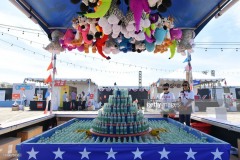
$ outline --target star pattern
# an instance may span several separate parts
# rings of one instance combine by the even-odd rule
[[[114,146],[113,149],[110,145],[106,149],[105,147],[94,150],[91,149],[91,152],[87,151],[90,146],[81,147],[81,149],[77,152],[79,156],[74,156],[76,155],[72,149],[64,147],[59,145],[57,149],[55,147],[55,150],[50,148],[50,153],[48,150],[46,153],[46,148],[41,146],[37,147],[37,151],[32,147],[27,147],[26,149],[22,149],[20,153],[23,155],[23,159],[28,160],[50,159],[57,160],[69,159],[80,159],[80,153],[81,155],[81,160],[101,159],[110,160],[120,160],[125,159],[131,157],[132,160],[152,159],[150,158],[154,157],[153,159],[166,160],[172,159],[172,158],[176,159],[195,160],[200,160],[207,156],[208,157],[213,160],[220,160],[229,159],[229,154],[224,154],[225,152],[229,152],[228,148],[215,146],[216,147],[212,148],[207,152],[192,146],[191,145],[187,147],[188,149],[184,147],[180,147],[175,148],[175,147],[172,148],[168,146],[162,146],[160,151],[159,148],[152,147],[152,148],[137,146],[136,144],[135,150],[121,150],[121,147]],[[23,150],[25,153],[21,153]],[[91,155],[89,158],[89,153]]]
[[[26,152],[29,154],[29,158],[28,159],[34,158],[35,160],[36,158],[36,154],[40,153],[36,151],[35,152],[33,146],[30,152]]]
[[[114,160],[115,158],[115,154],[118,152],[113,152],[112,147],[109,152],[105,152],[107,155],[108,153],[108,158],[107,159],[113,158]]]
[[[138,158],[142,159],[141,154],[145,153],[142,151],[143,152],[139,151],[138,146],[137,149],[135,152],[131,152],[134,154],[134,159]]]
[[[214,156],[214,160],[218,158],[218,159],[222,160],[221,155],[225,152],[219,152],[218,147],[215,152],[211,152]]]
[[[53,152],[55,155],[55,159],[60,158],[61,160],[62,158],[63,160],[62,155],[65,153],[59,149],[61,148],[58,148],[58,150]]]
[[[168,155],[170,152],[171,151],[166,151],[165,148],[165,146],[161,152],[157,152],[160,154],[161,154],[160,160],[161,159],[165,158],[168,159]]]
[[[85,158],[89,159],[89,154],[92,152],[87,152],[86,148],[83,148],[85,149],[81,152],[78,152],[82,155],[81,159]]]
[[[187,154],[187,160],[191,158],[195,160],[195,159],[194,155],[198,152],[193,152],[191,148],[190,148],[188,152],[184,152]]]

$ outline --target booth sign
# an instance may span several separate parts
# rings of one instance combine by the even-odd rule
[[[54,86],[65,86],[66,84],[66,80],[55,80],[55,82]]]
[[[15,100],[21,99],[20,98],[20,94],[13,93],[12,95],[12,99]]]

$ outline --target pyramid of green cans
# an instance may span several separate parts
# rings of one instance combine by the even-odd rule
[[[132,102],[132,98],[131,95],[128,95],[128,90],[126,89],[118,89],[113,91],[113,95],[109,95],[108,103],[105,103],[103,109],[99,110],[97,118],[94,119],[92,128],[93,132],[102,134],[106,134],[114,136],[115,135],[130,136],[139,135],[148,131],[149,127],[148,120],[144,118],[144,116],[142,110],[138,110],[138,108],[137,104]]]

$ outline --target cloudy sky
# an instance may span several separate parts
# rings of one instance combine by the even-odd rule
[[[185,75],[183,70],[186,64],[182,62],[187,58],[177,53],[174,58],[169,60],[169,53],[160,54],[146,53],[122,53],[115,55],[111,55],[112,60],[108,61],[103,59],[97,54],[85,54],[81,53],[77,51],[65,52],[57,56],[57,78],[90,78],[100,86],[106,86],[113,85],[115,81],[120,86],[138,86],[138,71],[143,71],[143,85],[147,86],[151,83],[156,82],[159,77],[163,77],[167,78],[168,75],[177,70],[178,74]],[[50,73],[46,70],[51,60],[51,54],[43,49],[49,42],[47,36],[42,32],[40,27],[29,19],[8,1],[1,1],[0,10],[0,82],[21,83],[26,77],[39,78],[47,78]],[[228,85],[235,86],[240,86],[240,69],[239,65],[240,55],[240,50],[223,48],[240,48],[240,46],[226,45],[222,46],[214,45],[199,45],[199,42],[236,42],[240,43],[240,16],[239,12],[240,4],[239,2],[223,15],[217,19],[213,18],[202,31],[198,35],[195,39],[196,46],[192,55],[192,61],[193,71],[199,72],[206,71],[215,70],[217,77],[226,78]],[[21,29],[9,29],[3,25],[17,26],[23,28],[31,28],[33,31]],[[219,48],[217,49],[209,49],[211,48]],[[157,68],[157,70],[151,68]]]

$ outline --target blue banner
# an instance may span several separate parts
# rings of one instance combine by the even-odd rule
[[[17,90],[21,90],[21,88],[24,88],[26,90],[32,90],[33,88],[33,86],[32,85],[22,84],[20,85],[16,85],[15,88]]]
[[[193,80],[193,86],[199,85],[200,84],[200,80]]]

